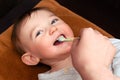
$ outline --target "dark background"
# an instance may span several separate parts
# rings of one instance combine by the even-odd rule
[[[120,38],[120,19],[119,21],[120,17],[120,0],[55,0],[57,1],[62,5],[68,8],[76,13],[81,16],[96,24],[97,25],[108,32],[114,36],[118,38]],[[30,9],[40,1],[41,0],[0,0],[0,33],[1,33],[6,29],[13,23],[16,18],[26,11]]]

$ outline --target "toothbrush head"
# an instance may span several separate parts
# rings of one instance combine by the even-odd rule
[[[61,37],[57,40],[63,42],[67,42],[72,41],[76,39],[80,40],[80,37],[67,38]]]
[[[72,38],[67,38],[61,37],[57,40],[61,42],[67,42],[75,40]]]

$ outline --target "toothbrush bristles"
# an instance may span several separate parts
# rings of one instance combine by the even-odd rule
[[[80,39],[80,37],[75,37],[71,38],[63,38],[58,41],[64,42],[67,42],[72,41],[76,39]]]

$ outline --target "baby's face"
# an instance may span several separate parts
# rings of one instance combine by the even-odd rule
[[[31,17],[28,19],[24,21],[26,21],[23,25],[20,30],[20,38],[22,45],[27,52],[31,52],[33,55],[38,57],[44,60],[45,59],[51,60],[54,59],[62,59],[68,56],[69,54],[69,52],[71,48],[72,42],[58,42],[58,38],[62,36],[66,38],[73,37],[73,33],[70,27],[62,20],[58,17],[53,14],[53,13],[46,10],[42,10],[32,13]]]

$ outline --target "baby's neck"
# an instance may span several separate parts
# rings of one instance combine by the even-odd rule
[[[62,61],[58,62],[51,66],[51,68],[49,72],[53,72],[56,71],[67,68],[73,67],[72,63],[71,56],[66,59]]]

